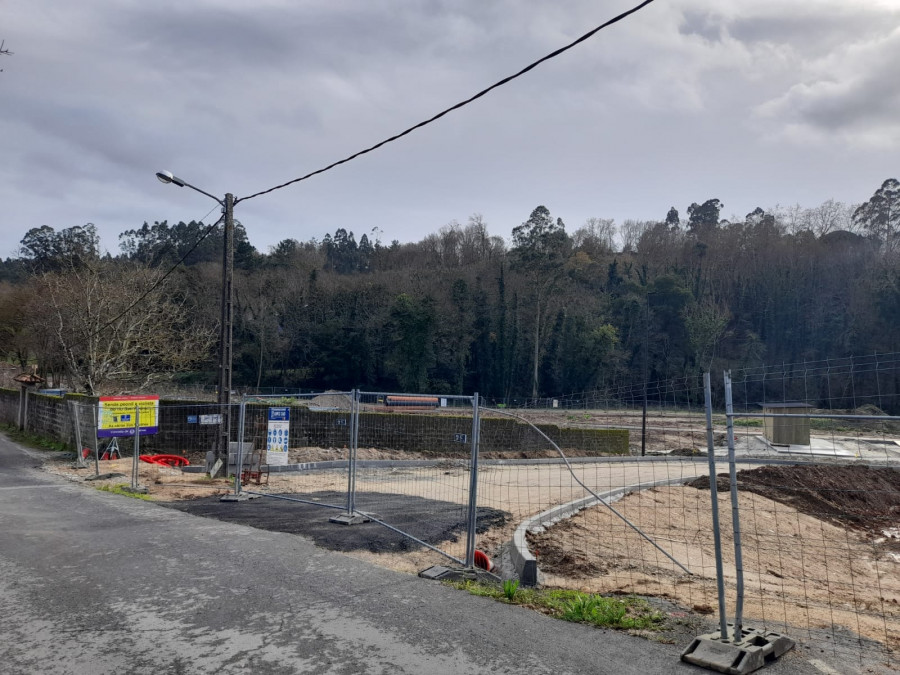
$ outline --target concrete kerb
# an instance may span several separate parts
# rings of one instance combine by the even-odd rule
[[[599,499],[592,495],[546,510],[522,522],[516,530],[512,541],[507,544],[506,549],[516,570],[520,582],[525,586],[535,586],[541,583],[541,575],[536,559],[527,546],[526,532],[541,528],[548,528],[557,523],[572,516],[585,509],[603,502],[607,504],[617,501],[627,494],[644,489],[662,486],[683,484],[699,477],[693,476],[638,484],[615,489],[598,495]]]

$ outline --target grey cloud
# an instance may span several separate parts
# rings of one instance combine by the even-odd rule
[[[897,18],[889,13],[854,11],[855,6],[846,10],[825,14],[812,8],[799,10],[794,15],[783,13],[778,15],[737,17],[727,23],[728,33],[736,40],[747,43],[769,43],[790,45],[801,53],[819,53],[823,50],[829,50],[848,41],[866,41],[888,34]]]
[[[874,77],[870,76],[846,86],[829,82],[821,82],[809,87],[797,88],[787,97],[782,110],[811,125],[830,132],[879,124],[898,126],[897,113],[900,102],[900,84],[896,77]]]
[[[684,35],[691,36],[696,35],[710,42],[715,42],[720,41],[724,29],[723,18],[708,12],[689,11],[683,12],[682,21],[678,27],[679,32]]]
[[[834,133],[861,134],[869,138],[883,133],[885,141],[900,142],[900,124],[896,112],[900,103],[900,81],[897,77],[895,64],[900,61],[900,30],[887,39],[854,45],[838,52],[811,67],[812,72],[804,82],[795,85],[781,97],[760,107],[761,112],[772,118],[782,118],[818,131]]]

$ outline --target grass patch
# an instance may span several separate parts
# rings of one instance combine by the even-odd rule
[[[517,591],[519,586],[519,580],[507,579],[503,581],[503,591],[506,599],[510,601],[514,600]]]
[[[733,422],[734,426],[743,427],[762,427],[764,423],[762,419],[751,419],[741,418],[739,419],[734,419]]]
[[[478,596],[492,598],[502,602],[524,606],[563,620],[589,624],[599,627],[632,630],[661,630],[664,619],[663,614],[653,608],[646,600],[634,596],[608,597],[571,590],[523,588],[506,584],[502,586],[468,580],[445,582],[452,586]]]
[[[153,501],[149,494],[134,493],[127,489],[131,486],[124,484],[120,484],[118,485],[103,485],[97,488],[98,490],[115,494],[147,501]]]
[[[18,443],[32,448],[62,452],[70,450],[67,444],[41,435],[26,431],[19,430],[16,425],[3,425],[0,429],[9,436],[10,439]]]
[[[839,432],[848,432],[860,429],[863,425],[859,425],[855,430],[853,426],[848,425],[847,420],[838,419],[816,418],[809,418],[810,429],[818,431]]]

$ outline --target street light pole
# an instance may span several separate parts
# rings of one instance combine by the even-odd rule
[[[232,383],[233,307],[233,274],[234,252],[233,242],[234,236],[233,208],[234,198],[231,193],[226,193],[224,203],[224,231],[220,337],[219,344],[220,357],[217,401],[221,407],[222,421],[220,439],[216,449],[216,459],[221,459],[223,463],[227,467],[230,433],[230,410]]]
[[[220,336],[219,340],[219,366],[217,402],[220,406],[222,420],[215,450],[215,461],[221,460],[223,468],[227,468],[231,423],[230,407],[231,399],[232,376],[233,298],[234,226],[233,209],[235,200],[233,194],[227,193],[223,200],[175,176],[169,171],[156,172],[157,179],[166,184],[172,183],[180,187],[188,187],[218,202],[222,207],[224,215],[223,269],[222,276]]]

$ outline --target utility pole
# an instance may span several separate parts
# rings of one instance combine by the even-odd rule
[[[232,375],[233,296],[234,226],[233,210],[235,201],[234,195],[228,192],[223,200],[175,176],[169,171],[156,172],[157,179],[164,184],[174,184],[180,187],[187,187],[216,201],[221,206],[224,220],[220,334],[219,339],[219,368],[217,401],[221,418],[220,431],[215,443],[213,468],[218,460],[222,460],[221,467],[227,469],[231,423],[230,405],[231,401]]]
[[[222,461],[223,468],[227,467],[229,447],[231,420],[230,410],[232,381],[233,296],[234,232],[233,206],[234,202],[234,194],[226,193],[224,203],[224,229],[221,307],[218,394],[217,400],[222,418],[219,441],[216,447],[216,459]]]

